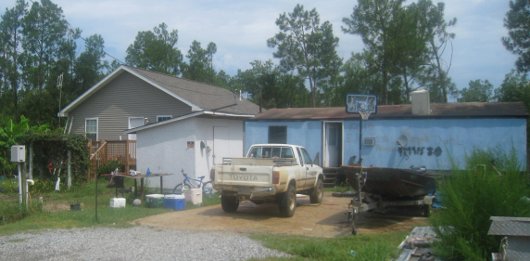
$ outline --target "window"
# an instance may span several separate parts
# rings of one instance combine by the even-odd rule
[[[98,119],[96,118],[86,118],[85,121],[85,137],[90,140],[95,141],[98,139]]]
[[[304,165],[312,164],[312,162],[311,157],[310,157],[308,152],[303,148],[298,148],[299,152],[299,154],[301,157]]]
[[[171,119],[172,119],[172,115],[157,115],[156,118],[157,118],[157,122],[160,122],[165,121]]]
[[[138,127],[145,125],[145,118],[143,117],[129,117],[128,120],[128,128],[130,129]]]
[[[269,126],[269,143],[274,143],[283,144],[287,143],[287,127],[285,126]]]

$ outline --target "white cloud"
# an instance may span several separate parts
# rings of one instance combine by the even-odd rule
[[[232,0],[228,1],[206,0],[186,1],[158,0],[154,1],[144,0],[51,0],[63,9],[66,18],[72,26],[81,28],[85,37],[97,33],[103,36],[106,48],[109,53],[123,60],[127,47],[133,42],[137,32],[150,30],[164,21],[170,29],[177,29],[179,33],[178,47],[185,55],[193,39],[199,41],[205,46],[211,41],[217,44],[217,53],[214,59],[216,69],[222,69],[233,75],[237,69],[248,69],[250,61],[272,59],[273,49],[266,46],[266,40],[279,31],[274,22],[281,13],[291,12],[297,3],[302,3],[307,10],[315,8],[320,15],[321,21],[329,21],[333,24],[335,36],[340,38],[338,52],[344,59],[348,59],[352,51],[360,51],[363,47],[359,37],[349,34],[344,34],[341,29],[343,17],[349,17],[356,2],[349,0],[329,0],[325,1],[311,0],[299,1],[287,0],[257,1]],[[515,56],[509,53],[502,45],[500,38],[506,34],[503,24],[503,19],[508,7],[508,1],[473,0],[469,1],[453,0],[445,0],[445,8],[446,20],[455,17],[459,20],[452,30],[457,35],[453,43],[454,51],[450,75],[460,88],[465,87],[470,80],[479,79],[489,79],[494,85],[498,85],[513,66]],[[15,0],[0,0],[0,10],[15,6]]]

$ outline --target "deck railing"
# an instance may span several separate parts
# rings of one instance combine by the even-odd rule
[[[117,161],[124,166],[123,172],[128,173],[130,169],[136,169],[136,140],[116,140],[114,141],[90,141],[88,145],[90,155],[90,159],[88,175],[88,180],[93,180],[95,179],[98,168],[105,165],[110,161]]]

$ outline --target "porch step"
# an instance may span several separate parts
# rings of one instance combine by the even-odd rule
[[[324,187],[335,187],[337,184],[337,178],[340,174],[340,168],[338,167],[327,167],[323,169],[324,179]]]

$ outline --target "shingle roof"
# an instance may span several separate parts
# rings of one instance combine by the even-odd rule
[[[385,118],[439,118],[462,117],[527,117],[528,113],[525,105],[521,102],[505,102],[491,103],[472,102],[468,103],[448,103],[444,104],[438,103],[431,104],[431,115],[412,115],[412,108],[410,104],[396,105],[379,105],[377,108],[377,113],[370,115],[370,119]],[[347,113],[344,107],[327,107],[325,108],[298,108],[276,109],[270,109],[257,115],[254,119],[261,120],[267,119],[272,120],[312,120],[360,118],[358,114]]]
[[[238,96],[224,88],[172,76],[164,74],[131,67],[126,67],[173,93],[177,96],[191,103],[204,110],[238,114],[253,115],[259,113],[259,107],[255,104],[244,99],[240,100]]]
[[[530,237],[530,217],[511,217],[493,216],[489,218],[493,221],[492,222],[487,235],[500,235],[519,236],[523,236]]]
[[[246,117],[256,115],[259,111],[259,107],[255,104],[245,99],[241,99],[227,89],[207,84],[184,79],[169,75],[126,66],[122,66],[116,70],[84,93],[59,112],[58,114],[61,118],[67,116],[70,111],[78,106],[95,93],[121,74],[126,73],[130,73],[151,84],[156,88],[163,90],[163,91],[189,105],[193,111],[202,111],[219,112]]]

